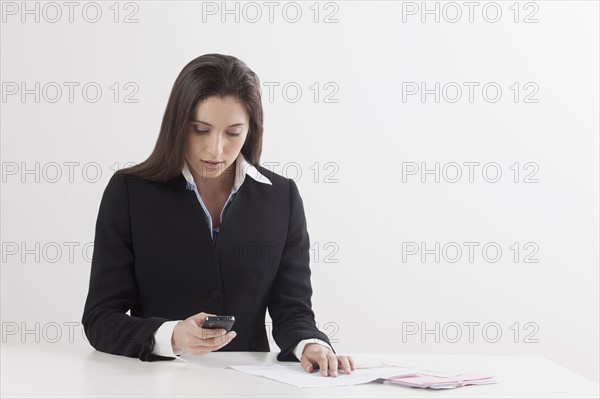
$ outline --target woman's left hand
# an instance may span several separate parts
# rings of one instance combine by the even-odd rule
[[[343,370],[347,374],[351,374],[351,370],[356,370],[355,364],[351,356],[337,355],[328,347],[315,343],[310,343],[305,346],[301,359],[301,365],[304,370],[309,373],[312,373],[315,368],[320,368],[322,376],[328,376],[337,377],[338,373],[338,368]]]

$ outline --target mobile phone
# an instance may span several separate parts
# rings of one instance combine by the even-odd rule
[[[206,316],[203,321],[202,328],[211,329],[217,329],[224,328],[228,333],[231,329],[235,321],[235,316]]]

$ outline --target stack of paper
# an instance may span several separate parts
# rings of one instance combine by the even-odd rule
[[[468,373],[464,373],[451,376],[442,374],[420,372],[409,375],[402,375],[385,378],[385,382],[416,388],[449,389],[469,385],[479,385],[496,383],[497,382],[494,377],[481,374]]]
[[[443,367],[428,364],[420,367],[409,367],[408,365],[395,362],[381,362],[377,361],[367,362],[362,360],[357,362],[357,368],[349,375],[338,369],[338,377],[323,377],[318,369],[309,374],[303,370],[299,362],[266,363],[249,365],[233,365],[228,367],[245,373],[268,378],[299,387],[327,387],[363,384],[378,380],[382,382],[410,387],[443,389],[454,388],[467,385],[476,385],[496,383],[495,378],[485,375],[466,372],[462,369]]]
[[[414,368],[411,369],[398,367],[356,369],[350,374],[344,374],[342,370],[338,370],[338,377],[323,377],[318,369],[309,374],[303,370],[299,362],[288,364],[277,364],[267,363],[251,365],[233,365],[228,367],[239,371],[257,376],[261,376],[299,387],[328,387],[361,384],[394,376],[413,375],[421,370]]]
[[[470,385],[492,384],[498,382],[492,377],[479,374],[467,373],[457,370],[443,370],[436,367],[409,368],[398,365],[389,367],[375,367],[376,363],[363,368],[359,367],[350,374],[345,374],[339,369],[337,378],[322,377],[318,369],[309,374],[301,368],[300,363],[280,364],[265,363],[263,364],[229,366],[230,368],[250,374],[265,377],[299,387],[329,387],[362,384],[377,380],[381,380],[385,383],[397,384],[409,387],[442,389],[455,388]]]

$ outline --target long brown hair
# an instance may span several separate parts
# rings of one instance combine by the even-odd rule
[[[259,77],[243,62],[234,56],[212,53],[199,56],[187,64],[181,71],[174,84],[166,107],[157,141],[154,150],[146,160],[129,168],[121,169],[115,173],[126,173],[154,181],[163,183],[179,175],[184,164],[185,137],[187,133],[193,110],[198,103],[208,97],[215,95],[225,96],[230,95],[236,96],[236,100],[241,101],[249,114],[249,131],[241,151],[250,164],[258,167],[262,150],[263,116]]]

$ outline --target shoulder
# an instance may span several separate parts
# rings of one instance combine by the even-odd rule
[[[279,200],[288,202],[293,207],[298,203],[302,203],[302,199],[296,182],[291,178],[286,177],[264,167],[258,165],[257,169],[261,174],[268,178],[271,182],[272,191],[276,193]],[[262,182],[257,185],[264,186]]]
[[[120,193],[122,194],[128,191],[131,184],[139,184],[144,182],[144,180],[140,178],[130,174],[122,173],[120,171],[116,171],[110,178],[107,184],[105,189],[105,193],[110,193],[115,194]]]
[[[175,184],[184,179],[182,174],[163,183],[148,179],[143,178],[136,175],[119,170],[113,174],[108,183],[107,187],[121,187],[121,189],[131,189],[151,187],[164,188]]]
[[[103,200],[111,204],[118,203],[122,204],[134,202],[140,199],[147,200],[156,196],[167,190],[172,186],[172,182],[162,183],[157,182],[139,177],[132,174],[116,171],[110,178],[103,192]]]
[[[255,168],[271,182],[271,186],[277,191],[281,191],[290,192],[291,189],[297,191],[297,186],[293,179],[283,176],[271,170],[259,165]]]

